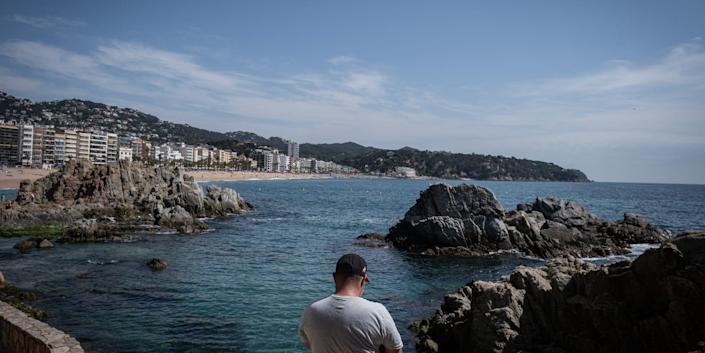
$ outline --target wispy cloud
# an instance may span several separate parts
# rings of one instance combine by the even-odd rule
[[[82,21],[72,20],[55,16],[48,16],[38,17],[16,14],[10,18],[15,22],[31,26],[37,28],[41,29],[45,29],[52,28],[60,26],[82,26],[86,24]]]
[[[592,94],[610,94],[627,90],[648,89],[654,88],[659,89],[682,85],[705,82],[705,54],[701,40],[697,38],[692,41],[678,45],[671,49],[668,54],[657,63],[648,65],[637,65],[625,60],[610,60],[609,68],[605,70],[573,77],[550,80],[531,87],[523,87],[522,93],[532,95],[541,95],[565,93]]]

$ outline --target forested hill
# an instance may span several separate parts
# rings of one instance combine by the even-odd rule
[[[565,169],[553,163],[523,159],[519,159],[512,157],[428,151],[421,151],[407,147],[395,151],[385,150],[379,150],[339,161],[344,164],[350,165],[362,171],[377,171],[384,172],[392,169],[396,166],[404,166],[414,168],[421,175],[452,179],[459,178],[466,178],[482,180],[510,180],[541,181],[566,181],[585,182],[589,181],[586,175],[578,169]]]
[[[122,108],[84,100],[74,99],[36,103],[26,99],[22,99],[0,92],[0,121],[85,129],[95,128],[124,135],[136,135],[154,143],[175,142],[184,142],[188,144],[208,143],[220,148],[229,148],[249,156],[258,146],[267,146],[287,152],[287,141],[279,137],[266,138],[251,132],[239,131],[222,133],[182,124],[169,122],[131,108]],[[326,160],[354,167],[365,172],[387,172],[398,166],[411,167],[417,170],[419,175],[447,178],[467,178],[487,180],[542,180],[565,181],[589,181],[580,170],[566,169],[551,163],[509,157],[445,152],[423,151],[408,147],[397,150],[388,150],[365,146],[353,142],[316,144],[300,143],[300,156]]]

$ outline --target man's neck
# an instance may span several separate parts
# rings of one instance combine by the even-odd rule
[[[336,290],[335,295],[344,296],[351,296],[358,297],[360,296],[360,292],[358,289],[354,288],[345,287],[338,290]]]

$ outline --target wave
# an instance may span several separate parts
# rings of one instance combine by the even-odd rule
[[[88,259],[87,262],[87,263],[91,264],[100,265],[113,264],[118,263],[118,260],[99,261],[99,260]]]

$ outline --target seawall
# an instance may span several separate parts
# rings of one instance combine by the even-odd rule
[[[25,313],[0,300],[0,352],[5,353],[85,353],[80,344],[76,339],[61,331],[52,327],[45,323],[27,316]]]

